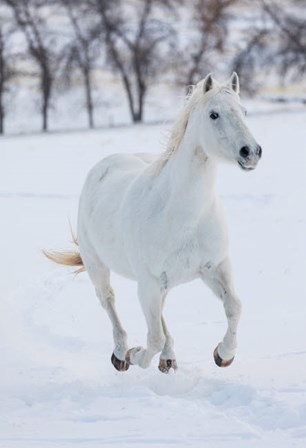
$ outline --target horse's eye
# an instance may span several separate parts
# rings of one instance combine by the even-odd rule
[[[219,114],[216,112],[211,112],[210,114],[210,118],[214,120],[218,119],[219,118]]]

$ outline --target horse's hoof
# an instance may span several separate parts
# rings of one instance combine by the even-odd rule
[[[125,357],[125,361],[130,365],[133,365],[133,363],[132,363],[130,358],[131,356],[131,351],[134,349],[132,348],[128,350]]]
[[[234,357],[228,360],[224,360],[219,356],[218,351],[218,347],[216,347],[213,354],[214,358],[214,360],[217,366],[222,367],[226,367],[232,364]]]
[[[164,359],[160,359],[159,365],[158,367],[161,372],[164,373],[168,374],[171,368],[175,371],[178,369],[176,360],[167,359],[169,360]]]
[[[130,365],[134,365],[135,364],[131,361],[131,357],[132,351],[134,351],[136,355],[139,352],[144,350],[142,346],[141,348],[140,346],[138,347],[134,347],[128,350],[125,357],[126,362]]]
[[[114,353],[113,352],[111,359],[111,361],[116,370],[120,371],[121,372],[127,371],[129,367],[129,363],[125,360],[124,361],[120,360],[116,357]]]

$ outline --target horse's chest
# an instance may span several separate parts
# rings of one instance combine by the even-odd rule
[[[167,282],[170,283],[170,287],[176,284],[188,281],[196,277],[199,271],[201,263],[201,253],[199,244],[196,235],[189,235],[180,239],[176,237],[170,238],[168,242],[165,245],[163,253],[161,271],[164,273],[163,276],[167,276]]]
[[[222,218],[217,214],[212,214],[210,219],[205,220],[201,225],[189,231],[183,232],[178,231],[168,235],[168,240],[164,242],[160,249],[160,256],[159,260],[163,262],[159,266],[160,270],[167,279],[168,287],[172,287],[177,284],[186,282],[196,278],[207,263],[214,265],[218,265],[226,256],[228,248],[227,239],[227,231]]]

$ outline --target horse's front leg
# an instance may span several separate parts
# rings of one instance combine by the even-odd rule
[[[221,367],[229,366],[232,362],[235,355],[237,344],[237,329],[240,317],[241,309],[241,303],[234,291],[230,261],[227,259],[215,267],[214,267],[208,263],[203,268],[201,272],[201,276],[203,280],[223,302],[224,307],[228,323],[228,327],[222,342],[218,345],[214,351],[214,359],[217,365]]]
[[[148,328],[147,341],[147,348],[140,347],[136,347],[129,350],[126,357],[126,361],[131,364],[136,364],[143,368],[149,367],[152,359],[158,352],[161,352],[165,344],[165,336],[162,323],[162,308],[163,298],[159,284],[152,279],[147,278],[138,283],[138,294],[142,309],[145,316]]]
[[[174,347],[174,342],[166,324],[164,317],[162,315],[162,325],[165,337],[165,343],[162,352],[161,351],[159,366],[158,366],[160,371],[164,373],[169,373],[170,369],[176,370],[177,368],[176,356],[175,355],[173,345]]]

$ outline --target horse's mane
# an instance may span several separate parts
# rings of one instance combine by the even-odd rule
[[[220,85],[218,89],[214,88],[208,92],[204,95],[203,89],[204,83],[204,79],[197,84],[198,85],[191,86],[185,98],[183,108],[179,114],[170,133],[166,146],[166,150],[160,155],[155,164],[156,169],[156,173],[159,174],[161,170],[167,162],[177,151],[180,145],[185,133],[189,119],[191,113],[198,104],[206,102],[210,98],[217,93],[215,91],[220,89]]]

